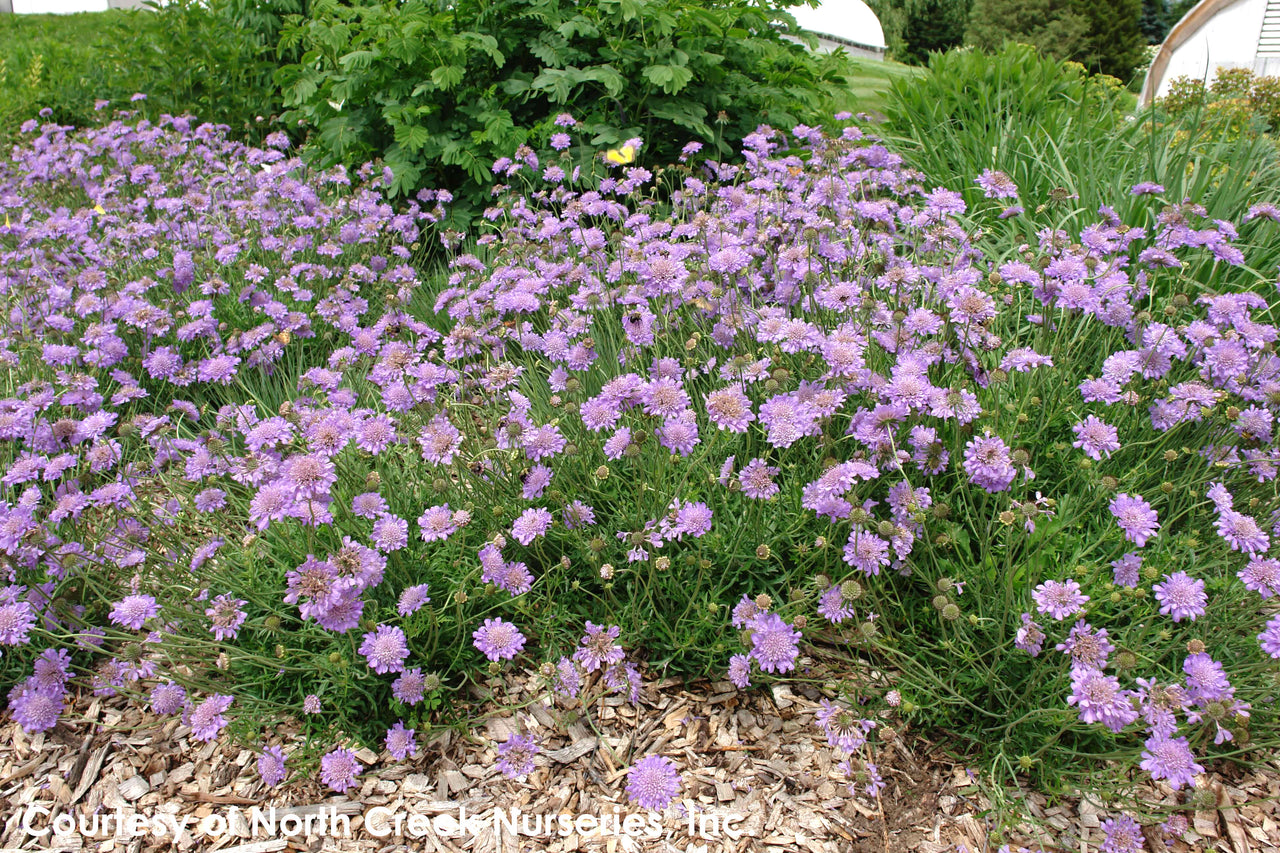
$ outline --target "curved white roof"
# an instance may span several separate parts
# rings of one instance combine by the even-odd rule
[[[861,45],[883,49],[886,44],[881,24],[872,10],[861,0],[825,0],[816,8],[802,5],[787,9],[795,18],[800,27],[815,34],[824,34]]]

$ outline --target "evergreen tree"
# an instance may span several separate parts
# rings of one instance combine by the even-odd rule
[[[1099,3],[1094,0],[1073,0],[1072,6],[1075,12],[1088,22],[1088,35],[1078,55],[1074,57],[1092,72],[1098,72],[1115,77],[1126,83],[1131,79],[1137,66],[1142,62],[1145,42],[1140,23],[1142,0],[1113,0],[1109,3]]]
[[[1168,0],[1142,0],[1142,9],[1139,21],[1139,27],[1148,44],[1154,45],[1162,43],[1169,29],[1172,25],[1171,11]]]
[[[929,52],[943,52],[963,44],[969,11],[969,0],[912,0],[906,4],[902,36],[904,44],[903,54],[905,61],[922,64],[926,62]]]
[[[973,0],[966,33],[966,41],[976,47],[986,51],[996,51],[1008,40],[1029,44],[1055,59],[1079,59],[1087,45],[1090,21],[1076,11],[1073,0]]]
[[[891,58],[907,63],[920,64],[925,62],[929,53],[935,51],[943,52],[964,43],[971,0],[868,0],[868,5],[877,16],[883,29],[887,50]]]

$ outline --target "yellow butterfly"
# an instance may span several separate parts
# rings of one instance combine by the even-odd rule
[[[620,165],[627,165],[634,162],[636,153],[636,148],[631,145],[624,145],[621,149],[610,149],[606,152],[605,157],[606,161]]]
[[[94,211],[99,214],[105,214],[106,210],[99,204],[95,204],[93,208]]]

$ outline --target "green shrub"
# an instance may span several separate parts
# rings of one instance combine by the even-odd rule
[[[1211,118],[1218,118],[1225,122],[1234,134],[1255,133],[1261,129],[1273,134],[1280,130],[1280,79],[1255,75],[1249,68],[1222,69],[1207,88],[1202,80],[1190,77],[1178,77],[1171,82],[1169,94],[1157,102],[1157,106],[1171,119],[1184,120],[1206,111]]]
[[[672,162],[689,140],[700,141],[718,156],[731,154],[731,144],[765,121],[782,126],[820,121],[826,100],[821,89],[838,80],[839,58],[818,57],[783,39],[775,24],[791,20],[783,9],[791,0],[758,5],[739,0],[706,3],[689,0],[596,0],[584,4],[559,0],[506,0],[496,3],[461,0],[447,7],[422,1],[365,0],[349,4],[319,0],[305,17],[290,18],[281,48],[303,50],[301,62],[284,66],[279,74],[290,122],[312,129],[311,147],[321,163],[354,166],[379,156],[393,170],[393,191],[403,195],[426,185],[454,190],[460,210],[471,214],[486,202],[495,159],[514,156],[521,145],[542,143],[554,130],[555,116],[571,111],[586,142],[575,151],[581,163],[630,138],[643,138],[645,162]]]

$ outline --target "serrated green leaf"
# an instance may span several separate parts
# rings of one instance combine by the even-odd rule
[[[461,82],[465,73],[465,69],[461,66],[457,65],[445,65],[434,68],[430,75],[431,81],[444,90],[449,90]]]

